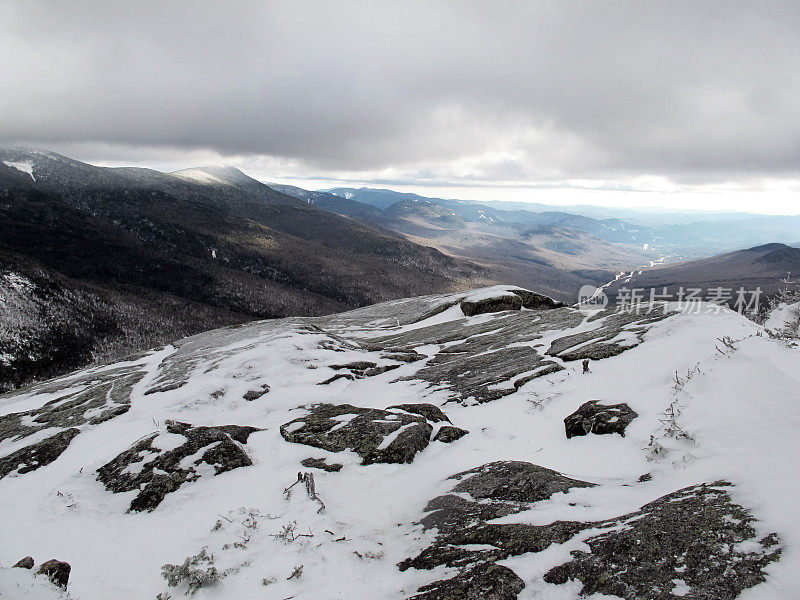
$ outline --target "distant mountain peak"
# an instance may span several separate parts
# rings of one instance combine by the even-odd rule
[[[256,181],[235,167],[223,166],[205,166],[184,169],[168,173],[171,175],[185,180],[208,185],[239,185]]]

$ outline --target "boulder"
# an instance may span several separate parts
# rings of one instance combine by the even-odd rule
[[[440,428],[434,437],[434,441],[439,441],[445,443],[450,443],[455,441],[468,434],[468,431],[451,425],[445,425]]]
[[[71,566],[65,562],[51,559],[41,565],[36,573],[46,575],[53,584],[66,590],[71,570]]]
[[[510,310],[520,310],[524,304],[521,297],[515,294],[510,293],[500,295],[476,300],[463,300],[460,304],[461,309],[465,316],[472,316],[482,314],[500,312]]]
[[[259,399],[270,391],[270,386],[266,384],[262,384],[259,389],[253,390],[249,390],[243,395],[243,399],[247,401],[253,401]]]
[[[349,449],[360,455],[364,465],[376,463],[411,463],[416,454],[428,446],[433,428],[424,416],[378,409],[356,407],[351,405],[318,404],[306,408],[311,414],[286,423],[280,427],[281,434],[287,441],[304,444],[333,452],[338,452]]]
[[[15,564],[14,563],[13,568],[19,568],[32,569],[34,565],[34,560],[30,555],[21,559]]]
[[[556,301],[547,296],[527,290],[519,289],[513,289],[508,291],[510,291],[521,298],[523,307],[527,309],[540,310],[547,310],[556,308],[565,307],[564,303]]]
[[[600,434],[608,434],[617,433],[624,437],[627,426],[639,415],[625,403],[613,405],[603,405],[595,400],[584,403],[573,413],[564,419],[566,435],[568,439],[577,436],[583,436],[589,433]]]

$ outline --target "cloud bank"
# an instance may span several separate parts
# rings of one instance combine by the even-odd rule
[[[66,3],[25,1],[5,2],[0,9],[0,82],[0,141],[75,151],[80,158],[162,164],[205,157],[220,157],[278,170],[278,174],[322,178],[395,179],[423,184],[496,185],[597,181],[599,185],[618,185],[649,178],[677,185],[724,184],[747,188],[768,180],[794,187],[800,175],[800,5],[795,2],[491,2],[140,2]]]

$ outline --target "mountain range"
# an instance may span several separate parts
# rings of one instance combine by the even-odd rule
[[[259,318],[324,314],[411,294],[459,289],[476,281],[491,281],[485,269],[407,240],[397,233],[323,210],[272,189],[234,169],[213,167],[168,173],[136,168],[100,168],[54,154],[4,149],[0,153],[0,292],[11,308],[0,313],[0,387],[19,385],[35,377],[45,377],[95,361],[151,347],[213,327]]]
[[[793,244],[800,242],[800,215],[764,215],[735,212],[672,211],[666,212],[655,209],[618,209],[606,207],[572,206],[568,207],[514,202],[480,202],[440,199],[369,188],[334,188],[326,191],[332,194],[384,209],[390,208],[395,203],[408,201],[433,203],[448,208],[458,217],[470,222],[494,223],[499,229],[510,226],[520,228],[532,225],[562,227],[584,232],[613,243],[638,245],[657,255],[672,255],[688,259],[774,242]]]

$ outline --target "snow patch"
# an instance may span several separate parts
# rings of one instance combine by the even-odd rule
[[[33,181],[37,181],[33,173],[33,162],[29,161],[2,161],[5,165],[27,174],[31,177]]]

